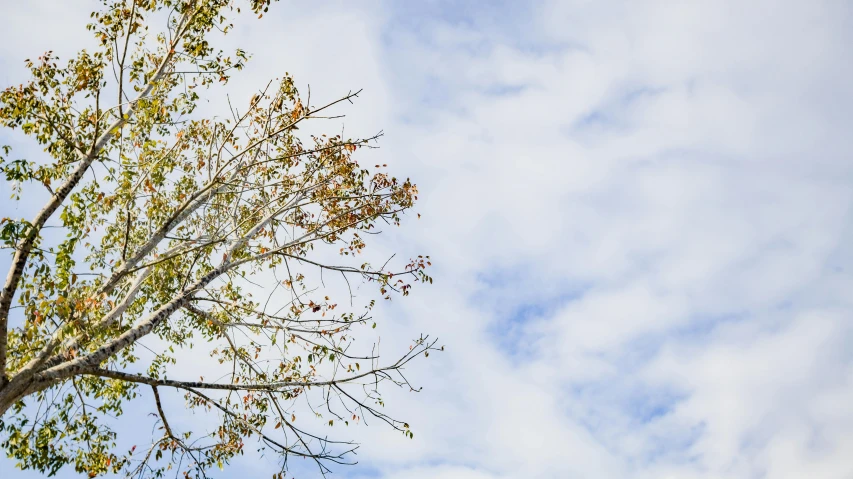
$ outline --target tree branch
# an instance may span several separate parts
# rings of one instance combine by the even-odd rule
[[[8,382],[6,367],[8,317],[11,304],[30,254],[32,248],[40,235],[41,228],[65,200],[78,183],[103,148],[113,137],[116,131],[120,129],[134,113],[136,103],[133,104],[124,116],[118,118],[97,138],[83,160],[79,163],[70,176],[54,193],[30,225],[26,235],[18,245],[3,288],[0,292],[0,388]],[[176,37],[151,79],[138,96],[137,100],[147,97],[153,92],[157,84],[164,74],[174,55],[174,48],[188,30],[191,19],[198,11],[194,11],[183,23],[183,28]]]

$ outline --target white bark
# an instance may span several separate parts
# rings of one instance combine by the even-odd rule
[[[165,73],[174,55],[174,48],[186,33],[192,16],[182,19],[182,27],[176,35],[169,49],[149,82],[139,94],[124,116],[115,120],[99,137],[75,168],[71,175],[54,193],[32,222],[27,235],[19,244],[0,295],[0,388],[8,381],[6,370],[8,316],[11,304],[30,254],[43,226],[65,200],[106,145],[133,114],[139,101],[149,96]]]

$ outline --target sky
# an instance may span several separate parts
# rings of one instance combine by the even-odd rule
[[[228,40],[254,54],[246,69],[228,85],[228,93],[243,98],[286,71],[319,98],[331,99],[363,87],[363,95],[333,127],[354,136],[384,131],[380,149],[363,154],[419,184],[421,218],[380,239],[380,249],[431,254],[435,284],[383,309],[383,345],[428,333],[440,338],[446,352],[415,364],[409,373],[423,392],[387,391],[389,408],[413,425],[414,441],[377,425],[343,430],[361,442],[357,467],[337,468],[333,477],[397,479],[622,478],[853,478],[853,133],[853,5],[836,1],[565,1],[279,2],[259,21],[243,16]],[[23,60],[52,48],[64,58],[89,40],[85,27],[92,2],[0,0],[0,81],[4,87],[24,79]],[[14,470],[11,461],[0,458],[0,477],[36,477]],[[246,461],[239,470],[268,477],[263,461]],[[221,94],[203,108],[223,110]],[[2,191],[3,216],[13,208]],[[145,419],[131,418],[128,431]]]

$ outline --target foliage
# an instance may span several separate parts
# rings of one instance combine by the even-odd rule
[[[258,440],[262,449],[280,454],[283,474],[291,456],[311,458],[324,473],[329,462],[347,462],[353,446],[295,426],[297,402],[313,391],[321,396],[324,411],[311,411],[324,426],[376,417],[412,438],[409,426],[382,413],[378,384],[389,381],[410,388],[400,370],[412,359],[435,348],[434,341],[419,337],[399,360],[382,367],[374,355],[358,357],[349,351],[357,325],[371,325],[375,301],[346,309],[308,279],[319,271],[376,285],[382,298],[409,294],[412,282],[433,282],[426,272],[430,258],[419,256],[396,271],[357,259],[380,224],[396,225],[418,197],[415,184],[360,167],[353,155],[376,139],[314,136],[303,143],[298,128],[359,95],[356,91],[318,108],[301,98],[290,76],[265,85],[243,108],[232,107],[228,120],[201,118],[194,112],[205,89],[227,81],[249,58],[241,49],[228,56],[212,44],[217,32],[228,33],[241,6],[230,0],[109,0],[92,17],[91,30],[100,46],[95,52],[81,51],[64,65],[50,52],[28,63],[31,80],[0,92],[0,125],[26,134],[45,149],[47,161],[12,159],[10,147],[3,147],[0,169],[16,200],[31,203],[32,187],[43,188],[49,198],[32,220],[2,218],[0,241],[12,260],[0,301],[0,440],[19,466],[53,474],[67,464],[91,477],[121,470],[136,477],[199,476],[243,453],[248,440]],[[112,426],[130,402],[140,402],[158,417],[159,429],[150,445],[122,450]],[[228,372],[215,381],[170,380],[178,357],[198,342],[209,343],[210,356]],[[217,423],[213,430],[178,430],[170,423],[163,391],[179,391],[188,407],[209,413]],[[271,0],[251,0],[241,7],[262,18]],[[263,283],[278,301],[256,300],[251,294]],[[347,265],[326,262],[331,250]]]

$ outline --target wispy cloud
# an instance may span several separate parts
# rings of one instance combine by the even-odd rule
[[[348,477],[415,478],[617,477],[656,478],[849,477],[853,472],[853,352],[853,300],[853,215],[853,135],[853,64],[848,60],[853,11],[842,2],[559,2],[470,2],[278,4],[263,21],[237,28],[232,40],[256,54],[245,73],[228,91],[239,98],[286,70],[324,99],[364,86],[365,98],[347,112],[346,130],[353,135],[387,131],[382,146],[370,159],[419,182],[423,218],[383,239],[382,248],[425,251],[437,260],[436,285],[384,310],[383,345],[426,331],[442,337],[447,352],[413,367],[410,375],[426,388],[419,394],[389,390],[389,408],[407,417],[417,433],[413,442],[376,426],[349,430],[363,442],[357,468],[339,471]],[[27,13],[27,5],[8,8],[0,40],[4,81],[17,81],[22,60],[82,32],[81,24],[63,24],[64,10]],[[24,31],[18,13],[40,19]]]

